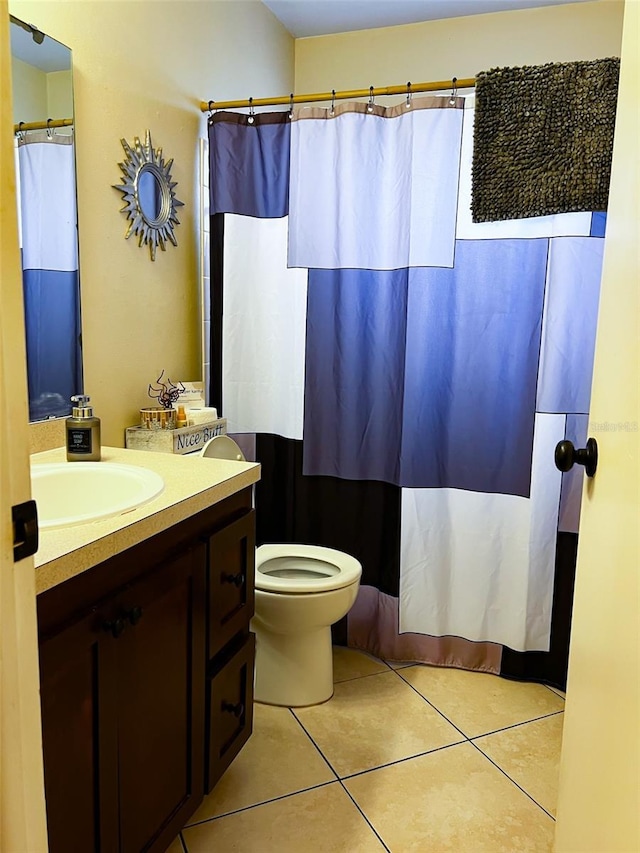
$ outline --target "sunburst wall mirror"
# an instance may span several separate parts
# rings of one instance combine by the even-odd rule
[[[122,193],[125,204],[121,211],[126,214],[129,224],[125,239],[133,235],[139,237],[138,246],[149,245],[151,260],[155,260],[158,245],[165,252],[167,240],[177,247],[174,227],[180,224],[176,214],[176,209],[184,204],[176,198],[174,189],[178,184],[171,180],[171,167],[174,159],[165,162],[161,148],[154,149],[151,140],[150,130],[147,130],[144,143],[136,136],[132,148],[125,139],[120,139],[126,155],[124,162],[118,164],[123,174],[120,185],[113,185],[115,189]]]

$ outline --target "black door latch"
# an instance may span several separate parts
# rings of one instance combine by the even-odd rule
[[[36,501],[30,500],[21,504],[12,507],[13,539],[14,563],[36,553],[39,545],[39,536]]]

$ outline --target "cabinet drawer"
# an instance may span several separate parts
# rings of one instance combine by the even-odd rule
[[[213,659],[238,632],[246,631],[254,610],[255,552],[255,514],[252,510],[231,524],[209,537],[209,632],[208,658]]]
[[[222,668],[210,678],[207,694],[207,756],[205,786],[209,793],[251,734],[253,717],[253,682],[255,651],[255,636],[250,633],[238,650]]]

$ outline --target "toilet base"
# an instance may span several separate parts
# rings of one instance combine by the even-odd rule
[[[253,618],[252,629],[256,635],[256,651],[254,700],[266,704],[289,707],[301,707],[326,702],[333,694],[333,667],[331,626],[314,629],[308,632],[292,634],[278,634],[261,628],[259,619]]]

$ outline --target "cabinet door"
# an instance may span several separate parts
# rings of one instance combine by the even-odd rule
[[[125,620],[126,628],[114,643],[116,649],[120,834],[120,850],[124,853],[165,850],[201,801],[204,787],[204,621],[206,550],[203,543],[192,549],[133,584],[114,604],[114,617]]]
[[[103,629],[100,613],[93,614],[63,629],[40,643],[41,700],[46,803],[50,853],[113,853],[118,850],[117,741],[113,646]]]
[[[210,678],[207,699],[207,748],[206,791],[210,792],[251,734],[253,717],[253,681],[255,650],[255,635],[250,634],[232,657]]]
[[[213,658],[238,632],[246,632],[254,610],[255,552],[255,514],[253,510],[209,537],[209,650],[209,658]]]

